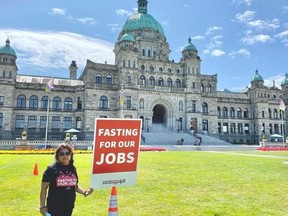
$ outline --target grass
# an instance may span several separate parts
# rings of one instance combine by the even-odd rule
[[[176,216],[233,216],[270,216],[280,216],[287,215],[288,210],[288,178],[288,164],[282,163],[288,160],[288,152],[246,152],[220,153],[192,151],[188,152],[141,152],[139,157],[137,185],[133,187],[117,187],[117,194],[119,215],[128,216],[159,216],[163,215]],[[0,169],[0,215],[10,216],[21,215],[26,216],[39,215],[39,193],[42,174],[46,167],[53,162],[53,155],[12,155],[0,154]],[[98,216],[107,215],[111,189],[94,190],[92,195],[86,198],[78,193],[73,216]],[[75,162],[80,180],[80,185],[85,188],[89,187],[92,154],[75,154]],[[33,176],[34,163],[38,163],[39,176]],[[260,155],[259,157],[250,156],[255,154]],[[280,156],[274,158],[265,156]]]

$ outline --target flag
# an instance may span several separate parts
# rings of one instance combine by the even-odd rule
[[[125,98],[123,86],[122,87],[120,92],[120,96],[119,101],[121,107],[123,107],[125,100]]]
[[[280,96],[280,102],[279,109],[283,111],[286,109],[286,106],[284,102]]]
[[[47,92],[53,90],[54,88],[53,81],[54,80],[50,79],[47,84],[46,87],[45,91]]]

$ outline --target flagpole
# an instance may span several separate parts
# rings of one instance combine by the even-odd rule
[[[46,120],[46,124],[45,139],[45,150],[47,146],[48,129],[49,123],[49,114],[50,100],[48,95],[48,102],[47,109]]]
[[[284,138],[285,140],[284,134],[285,136],[284,131],[284,125],[283,121],[284,115],[284,110],[282,110],[282,113],[281,117],[282,115],[281,121],[282,119],[282,129],[283,143],[283,147],[285,147]]]

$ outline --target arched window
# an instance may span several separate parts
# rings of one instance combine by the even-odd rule
[[[47,109],[48,105],[48,96],[43,96],[41,100],[41,108],[43,109]]]
[[[64,104],[64,110],[72,110],[73,105],[73,101],[72,98],[68,97],[66,99],[65,97]]]
[[[152,75],[149,79],[149,85],[155,85],[155,80],[153,76]]]
[[[143,76],[140,76],[140,85],[145,85],[146,84],[146,80],[145,76],[141,75]]]
[[[237,111],[237,118],[242,118],[242,112],[241,108],[238,108]]]
[[[96,74],[96,83],[101,84],[102,82],[102,75],[100,74]]]
[[[232,106],[230,109],[230,117],[235,117],[235,110]]]
[[[205,84],[201,83],[201,92],[204,92],[204,85]]]
[[[176,83],[175,81],[176,85],[176,87],[179,88],[181,87],[181,80],[180,79],[176,79]]]
[[[101,96],[100,98],[100,102],[99,107],[102,109],[107,109],[108,107],[108,98],[105,96]]]
[[[16,104],[17,108],[26,108],[26,97],[23,95],[19,95],[17,99],[17,106]]]
[[[217,107],[218,117],[221,117],[221,108],[219,107]]]
[[[211,84],[208,84],[207,87],[207,92],[212,92],[212,89]]]
[[[37,109],[38,107],[38,97],[34,95],[30,97],[29,102],[29,108],[32,109]]]
[[[208,113],[208,106],[206,102],[203,102],[202,105],[202,113]]]
[[[172,87],[172,80],[173,79],[169,78],[167,80],[167,86]]]
[[[112,76],[111,75],[107,75],[106,78],[106,83],[111,85],[112,83]]]
[[[243,113],[244,118],[248,118],[249,116],[249,112],[247,108],[246,108]]]
[[[274,109],[273,114],[273,118],[276,118],[274,119],[278,118],[278,113],[277,109]]]
[[[144,100],[145,99],[141,98],[139,104],[139,108],[143,110],[144,108]]]
[[[142,56],[145,56],[145,49],[142,49]]]
[[[161,76],[158,80],[158,86],[164,86],[164,81],[162,77]]]
[[[60,110],[61,108],[61,98],[60,97],[56,97],[53,99],[52,108],[56,110]]]
[[[223,110],[223,117],[227,117],[228,116],[228,112],[227,107],[224,107]]]

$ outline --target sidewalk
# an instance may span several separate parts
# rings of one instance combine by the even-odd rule
[[[186,145],[185,144],[181,146],[177,145],[141,145],[141,147],[147,147],[164,148],[168,151],[252,151],[256,150],[259,146],[260,145],[200,145],[202,146]]]

